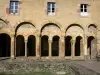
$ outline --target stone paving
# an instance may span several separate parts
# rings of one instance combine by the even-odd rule
[[[99,73],[100,73],[100,62],[99,62],[95,60],[95,61],[90,60],[88,61],[75,61],[76,63],[81,65],[85,67],[93,70]]]
[[[45,60],[40,60],[42,59],[38,60],[33,59],[19,58],[13,59],[13,60],[8,58],[4,59],[2,58],[0,61],[0,72],[6,72],[11,73],[9,72],[14,73],[21,73],[25,72],[27,73],[32,71],[33,72],[52,72],[56,74],[54,75],[100,75],[99,69],[97,69],[96,65],[97,66],[100,68],[99,66],[100,62],[99,62],[95,63],[97,62],[91,64],[91,65],[89,64],[90,61],[87,61],[85,64],[85,61],[79,61],[63,60],[49,60],[51,59]],[[91,67],[92,64],[93,65],[95,65],[96,64],[95,68],[94,66]]]

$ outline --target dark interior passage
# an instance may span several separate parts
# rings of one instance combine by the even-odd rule
[[[75,56],[80,56],[81,48],[82,42],[82,38],[83,37],[79,36],[77,37],[76,37],[75,50]]]
[[[16,38],[16,56],[25,56],[25,46],[24,37],[22,35],[18,35]]]
[[[49,47],[48,40],[48,36],[42,36],[41,39],[41,56],[48,56],[49,54]]]
[[[11,47],[10,49],[11,45],[11,39],[9,35],[5,34],[0,34],[0,57],[9,57],[10,55],[10,51]]]
[[[67,36],[66,38],[65,36],[65,56],[71,56],[71,43],[72,37],[71,36]]]
[[[88,37],[88,38],[87,42],[88,40],[87,48],[88,46],[88,50],[90,57],[91,60],[92,52],[94,48],[92,47],[95,47],[91,45],[95,44],[96,46],[95,41],[95,40],[93,36],[92,36]]]
[[[52,48],[52,56],[59,56],[59,36],[55,36],[53,37]]]
[[[27,48],[28,56],[36,56],[36,40],[35,36],[32,35],[31,34],[28,38]]]

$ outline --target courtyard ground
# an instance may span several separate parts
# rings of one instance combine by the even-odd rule
[[[0,75],[9,75],[13,74],[18,75],[100,75],[100,62],[94,61],[88,60],[90,61],[78,61],[70,60],[66,60],[60,59],[62,60],[52,59],[53,60],[48,59],[44,60],[46,59],[42,60],[44,59],[35,60],[37,59],[28,59],[24,57],[19,57],[15,59],[3,58],[0,59],[0,73],[1,73]]]
[[[88,61],[75,61],[76,63],[81,65],[89,69],[91,69],[99,73],[100,73],[100,62],[99,62],[95,60],[90,60]]]

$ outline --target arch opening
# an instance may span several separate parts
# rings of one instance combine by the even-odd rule
[[[24,37],[22,35],[18,35],[16,38],[16,56],[25,56],[25,46]]]
[[[96,57],[96,40],[93,36],[89,36],[87,42],[88,40],[88,45],[87,46],[88,50],[89,58],[92,59]]]
[[[53,37],[52,48],[52,56],[59,56],[59,36],[55,36]]]
[[[90,24],[88,27],[88,31],[93,34],[96,34],[97,32],[97,28],[94,24]]]
[[[71,36],[67,36],[66,38],[65,36],[65,56],[71,56],[71,43],[72,37]]]
[[[42,36],[41,39],[41,56],[48,56],[49,54],[49,47],[48,40],[48,36]]]
[[[78,24],[72,24],[68,26],[65,32],[66,34],[67,30],[68,30],[72,27],[77,27],[81,28],[84,32],[84,30],[82,26]]]
[[[48,26],[53,25],[59,28],[60,30],[60,28],[57,24],[53,23],[49,23],[45,24],[41,29],[41,33],[43,29]]]
[[[0,57],[10,57],[10,53],[11,45],[11,39],[9,35],[5,34],[0,34]]]
[[[28,22],[23,22],[21,23],[16,27],[15,32],[15,36],[25,34],[29,34],[29,32],[37,31],[36,30],[36,29],[34,25],[32,23]],[[29,29],[29,28],[31,29],[27,32],[23,33],[25,31],[27,30],[25,29]]]
[[[36,40],[35,36],[31,35],[28,37],[27,50],[28,56],[36,56]]]
[[[81,54],[82,49],[81,51],[82,48],[82,38],[83,37],[80,36],[76,37],[75,48],[75,56],[80,56]]]

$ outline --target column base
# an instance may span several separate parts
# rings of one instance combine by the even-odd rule
[[[39,55],[35,57],[37,58],[35,59],[41,59]]]
[[[11,59],[15,59],[15,56],[13,55],[12,54]]]
[[[89,56],[88,55],[84,55],[84,59],[86,62],[89,58]]]

